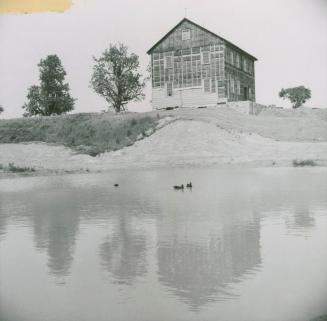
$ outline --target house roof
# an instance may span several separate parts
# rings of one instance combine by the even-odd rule
[[[159,44],[165,39],[179,27],[183,22],[187,22],[192,24],[206,32],[207,32],[216,37],[219,38],[224,41],[229,45],[242,52],[246,54],[255,60],[257,60],[257,58],[240,48],[224,38],[201,26],[190,20],[186,18],[183,18],[181,21],[166,34],[157,42],[147,51],[147,54],[151,54],[151,53],[155,47]]]

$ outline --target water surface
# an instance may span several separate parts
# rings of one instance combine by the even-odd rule
[[[119,171],[104,174],[98,174],[0,179],[0,321],[74,321],[107,320],[120,321],[194,320],[303,321],[327,313],[327,170],[322,168],[296,169],[194,169]],[[171,186],[192,180],[193,190],[175,191]],[[114,182],[121,185],[117,188],[113,187]]]

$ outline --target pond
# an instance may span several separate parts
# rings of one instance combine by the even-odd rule
[[[42,177],[20,177],[0,180],[0,321],[130,321],[191,320],[305,321],[327,313],[327,168],[205,169],[206,168],[176,169],[115,171],[107,173]],[[193,189],[175,190],[171,187],[191,181]]]

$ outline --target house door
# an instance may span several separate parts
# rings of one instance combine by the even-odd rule
[[[246,102],[249,98],[248,91],[248,87],[244,87],[243,90],[243,98]]]

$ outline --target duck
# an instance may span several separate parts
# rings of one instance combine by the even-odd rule
[[[174,189],[184,189],[184,185],[182,184],[183,185],[178,186],[180,185],[176,185],[175,184]]]
[[[187,189],[188,188],[192,188],[192,182],[190,182],[186,184]]]

